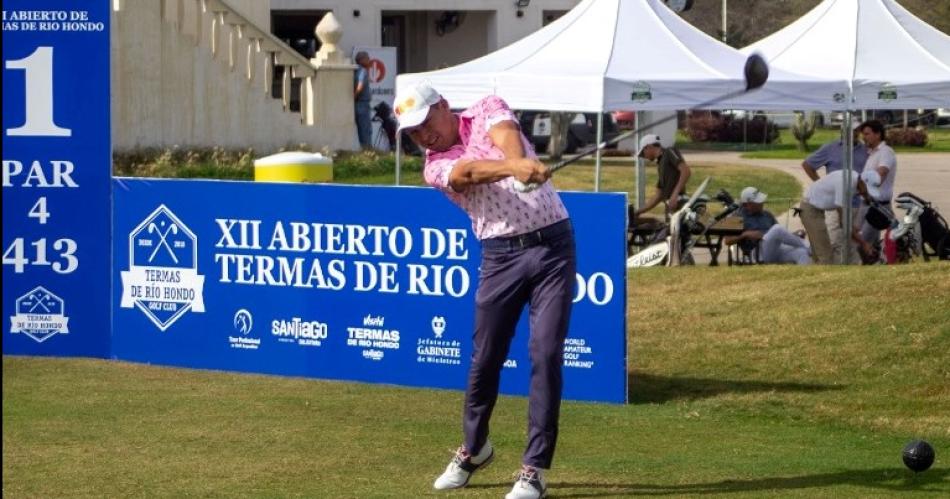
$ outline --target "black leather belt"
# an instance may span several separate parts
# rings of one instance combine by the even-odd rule
[[[485,239],[481,241],[483,248],[494,250],[515,250],[527,248],[538,245],[561,236],[572,231],[572,226],[569,219],[565,219],[537,230],[518,235]]]

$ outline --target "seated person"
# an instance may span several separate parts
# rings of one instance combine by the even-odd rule
[[[742,190],[740,197],[741,208],[738,212],[743,220],[743,232],[737,236],[728,236],[723,239],[726,245],[739,244],[743,250],[752,251],[759,244],[759,256],[763,263],[793,263],[801,265],[811,264],[810,248],[805,241],[778,224],[774,216],[762,207],[768,195],[751,186]]]

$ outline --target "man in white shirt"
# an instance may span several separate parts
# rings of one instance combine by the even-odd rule
[[[885,143],[885,130],[883,124],[876,120],[870,120],[861,124],[860,127],[869,155],[863,171],[876,173],[878,177],[874,177],[877,191],[872,197],[893,216],[893,212],[890,206],[896,174],[896,156],[894,150]],[[873,227],[864,220],[860,232],[862,239],[871,244],[877,242],[880,236],[880,230]]]
[[[839,170],[828,174],[808,187],[800,204],[801,214],[801,219],[806,231],[816,263],[821,264],[833,264],[833,251],[828,227],[825,221],[825,211],[834,210],[838,212],[838,221],[843,219],[841,214],[846,198],[844,191],[842,177],[844,170]],[[855,223],[850,233],[853,240],[860,245],[858,250],[866,254],[873,252],[873,248],[865,241],[861,239],[857,229],[860,225],[859,218],[855,216]],[[851,190],[855,189],[858,185],[860,174],[852,169],[851,176]],[[864,191],[863,184],[860,190]]]

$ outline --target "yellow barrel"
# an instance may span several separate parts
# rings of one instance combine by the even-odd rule
[[[321,154],[296,151],[277,153],[254,161],[255,181],[276,182],[331,182],[333,178],[333,163],[331,158],[325,157]]]

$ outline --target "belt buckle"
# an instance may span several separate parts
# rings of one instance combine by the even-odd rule
[[[523,234],[518,236],[517,235],[517,240],[519,248],[517,249],[524,249],[526,248],[528,244],[528,240],[526,236],[530,234]]]

